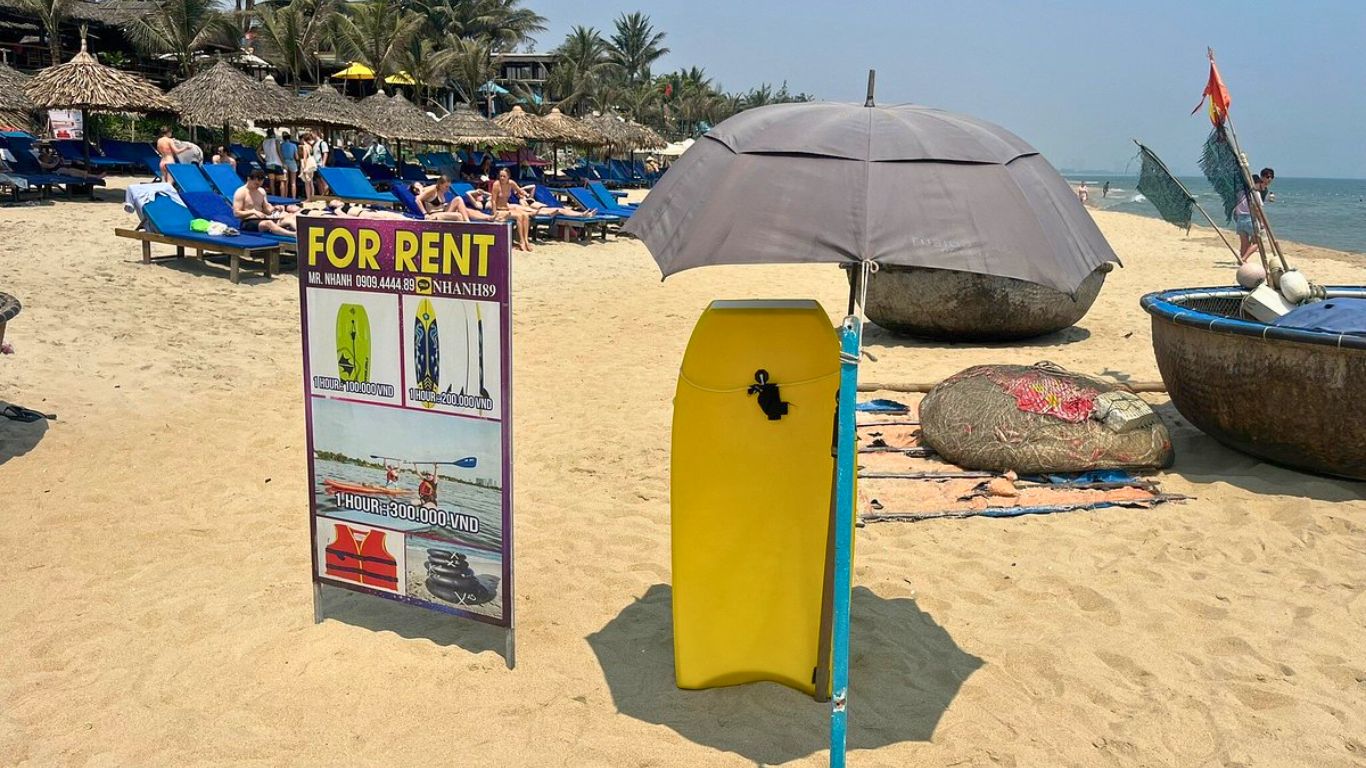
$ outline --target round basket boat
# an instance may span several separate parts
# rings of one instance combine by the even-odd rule
[[[1237,288],[1175,289],[1146,295],[1140,304],[1152,317],[1152,338],[1158,366],[1174,406],[1196,427],[1234,449],[1292,468],[1366,481],[1366,411],[1361,407],[1362,383],[1366,381],[1366,336],[1284,328],[1247,319],[1239,309],[1247,292]],[[1328,298],[1366,298],[1366,287],[1329,287]]]
[[[1072,326],[1089,311],[1113,265],[1107,262],[1087,276],[1073,296],[1048,287],[1016,279],[954,270],[916,267],[884,266],[869,277],[864,311],[870,321],[892,332],[925,339],[955,341],[1007,341],[1041,336]],[[853,272],[847,271],[852,284]]]

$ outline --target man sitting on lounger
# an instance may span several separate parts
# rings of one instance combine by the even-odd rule
[[[249,173],[245,184],[236,191],[233,198],[233,212],[240,222],[240,230],[247,232],[265,232],[280,235],[294,235],[296,231],[296,215],[270,204],[267,199],[267,194],[263,186],[266,180],[266,174],[261,169],[254,169]]]

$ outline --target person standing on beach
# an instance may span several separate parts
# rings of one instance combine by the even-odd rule
[[[1274,169],[1265,168],[1252,176],[1253,190],[1244,190],[1239,196],[1233,212],[1236,231],[1240,238],[1239,265],[1246,263],[1256,249],[1257,236],[1259,225],[1253,218],[1249,195],[1254,194],[1258,195],[1258,202],[1264,203],[1269,195],[1269,186],[1275,175]]]
[[[1110,190],[1110,183],[1108,180],[1104,182],[1102,190],[1102,198],[1108,198],[1108,194]]]
[[[315,154],[315,144],[316,140],[311,132],[305,132],[301,137],[301,143],[298,151],[300,166],[299,175],[304,187],[304,196],[311,199],[315,194],[314,178],[316,174],[317,166]]]
[[[177,143],[172,134],[172,129],[168,124],[160,128],[160,136],[155,144],[160,160],[161,177],[163,181],[168,180],[169,176],[167,166],[176,163]]]
[[[281,159],[284,165],[285,185],[285,191],[281,196],[294,197],[297,191],[297,182],[299,171],[299,145],[292,140],[288,131],[281,131],[280,149]]]
[[[1079,201],[1084,205],[1088,204],[1089,198],[1089,193],[1087,183],[1083,181],[1078,188],[1077,193]]]
[[[266,137],[261,147],[262,163],[269,177],[270,187],[274,194],[284,197],[283,182],[284,167],[280,152],[280,140],[272,130]]]

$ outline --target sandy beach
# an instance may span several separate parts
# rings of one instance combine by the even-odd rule
[[[0,209],[0,288],[25,304],[6,336],[18,353],[0,359],[0,399],[59,415],[46,425],[0,421],[5,586],[0,597],[0,766],[401,765],[671,766],[824,765],[828,707],[773,683],[699,692],[675,689],[671,660],[668,469],[671,405],[681,355],[699,312],[715,298],[817,298],[835,319],[848,289],[835,266],[729,267],[686,272],[665,281],[639,241],[542,245],[513,261],[517,669],[504,668],[500,630],[329,590],[324,624],[313,625],[297,285],[294,274],[230,284],[225,268],[188,261],[141,265],[138,243],[113,237],[113,227],[133,225],[121,207],[123,180],[113,180],[100,201]],[[1176,465],[1158,476],[1164,490],[1197,498],[1143,510],[870,525],[858,531],[852,608],[851,766],[1366,766],[1366,486],[1279,469],[1223,447],[1189,426],[1161,395],[1151,397],[1175,435]],[[1113,272],[1090,314],[1070,330],[1021,345],[913,343],[871,328],[864,380],[934,381],[974,364],[1053,362],[1077,371],[1135,380],[1159,379],[1140,295],[1160,288],[1231,284],[1233,259],[1209,232],[1186,236],[1158,220],[1098,211],[1095,218],[1126,266]],[[1362,284],[1366,257],[1292,246],[1287,253],[1317,282]]]

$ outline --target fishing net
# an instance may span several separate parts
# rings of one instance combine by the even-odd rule
[[[1162,219],[1189,232],[1192,223],[1193,201],[1187,192],[1155,154],[1146,147],[1140,145],[1141,167],[1137,189],[1158,211]]]
[[[1232,221],[1233,211],[1246,188],[1237,156],[1222,126],[1216,126],[1211,132],[1204,145],[1199,164],[1205,176],[1220,196],[1224,207],[1225,221]]]
[[[967,369],[940,383],[929,392],[919,406],[923,441],[945,459],[967,469],[1004,471],[1013,470],[1022,474],[1088,471],[1098,469],[1152,469],[1170,466],[1173,456],[1169,433],[1160,419],[1142,400],[1109,382],[1064,370],[1047,362],[1032,366],[986,365]]]

